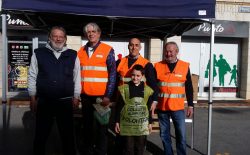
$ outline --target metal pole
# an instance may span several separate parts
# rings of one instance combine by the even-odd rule
[[[194,120],[195,108],[193,108],[192,122],[191,127],[191,149],[194,149]]]
[[[3,45],[2,54],[2,104],[3,120],[3,129],[6,129],[6,111],[7,95],[7,33],[6,18],[6,14],[2,14],[2,47]]]
[[[210,67],[209,72],[210,70],[209,79],[209,100],[208,107],[209,105],[208,112],[208,136],[207,151],[207,155],[210,155],[211,153],[211,136],[212,120],[212,105],[213,99],[212,101],[213,93],[213,60],[214,62],[213,58],[214,44],[214,35],[215,37],[214,33],[215,29],[214,21],[212,21],[211,24],[211,34],[210,51]]]

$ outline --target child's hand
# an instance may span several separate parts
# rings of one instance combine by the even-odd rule
[[[151,115],[154,116],[157,104],[157,102],[153,101],[153,103],[151,105],[150,112],[151,110]]]
[[[152,124],[150,124],[148,125],[149,133],[153,132],[152,131]]]
[[[119,123],[116,123],[115,126],[115,131],[116,133],[120,133],[120,127]]]

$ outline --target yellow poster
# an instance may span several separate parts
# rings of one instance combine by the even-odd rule
[[[15,71],[16,73],[16,75],[18,75],[17,79],[16,83],[17,81],[17,88],[27,88],[28,76],[28,66],[18,66]]]

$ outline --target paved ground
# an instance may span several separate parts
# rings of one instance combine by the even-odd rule
[[[243,106],[214,106],[212,116],[212,134],[211,155],[249,155],[250,153],[249,145],[250,141],[250,107],[245,105]],[[29,111],[27,106],[22,107],[15,105],[7,107],[7,130],[5,131],[2,130],[3,123],[2,122],[2,106],[0,106],[0,155],[31,155],[32,150],[33,128],[33,121],[29,119]],[[188,155],[203,155],[207,153],[207,145],[208,111],[206,104],[204,104],[195,109],[194,124],[194,149],[190,149],[191,141],[191,123],[187,123],[187,130]],[[149,151],[156,155],[160,155],[162,151],[162,146],[158,132],[155,132],[148,137],[149,143],[148,147]],[[60,146],[60,141],[57,132],[52,132],[49,141],[47,148],[48,154],[53,155],[59,154],[61,149]],[[173,139],[173,145],[175,142],[173,137]],[[174,131],[172,131],[172,132],[174,136]],[[234,104],[228,103],[232,105]]]
[[[218,107],[213,107],[212,118],[211,151],[211,155],[249,155],[250,153],[249,145],[250,141],[250,107],[243,106],[233,107]],[[188,155],[203,155],[207,154],[207,148],[208,126],[208,108],[204,107],[199,107],[201,108],[196,108],[195,112],[194,121],[194,149],[190,149],[191,143],[191,123],[187,123],[186,128],[187,126],[187,135]],[[152,133],[147,139],[154,144],[154,150],[157,150],[157,148],[163,149],[162,144],[159,138],[159,133]],[[157,155],[158,155],[162,152],[158,150]],[[175,140],[173,137],[173,144],[175,144]],[[173,136],[175,131],[172,131]]]

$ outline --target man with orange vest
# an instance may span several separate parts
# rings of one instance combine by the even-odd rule
[[[90,154],[105,155],[107,151],[107,133],[108,125],[106,124],[104,125],[97,121],[97,120],[94,116],[94,112],[95,110],[93,104],[95,104],[97,99],[101,100],[101,105],[105,107],[109,105],[111,97],[113,93],[116,81],[116,66],[115,62],[114,51],[112,47],[104,43],[100,42],[101,31],[99,27],[96,23],[88,23],[84,28],[84,32],[89,42],[78,51],[78,56],[80,60],[81,70],[81,83],[82,87],[81,98],[82,103],[83,125],[83,147],[84,154]],[[94,150],[92,150],[92,146],[95,146]],[[95,139],[95,141],[92,140]]]
[[[188,106],[186,114],[187,117],[191,117],[193,113],[193,90],[190,72],[189,63],[182,61],[177,59],[177,55],[179,51],[176,42],[167,42],[164,47],[165,60],[159,62],[155,64],[155,66],[157,77],[159,90],[158,99],[157,109],[160,128],[160,134],[164,148],[164,155],[173,155],[173,150],[171,145],[170,124],[170,118],[172,119],[175,128],[176,142],[177,155],[186,155],[186,148],[185,125],[185,114],[184,109],[185,109],[184,105],[185,95],[186,95]]]
[[[145,71],[145,76],[146,84],[151,87],[154,91],[153,97],[152,97],[154,105],[158,104],[157,103],[157,90],[155,70],[154,69],[152,63],[151,63],[146,59],[141,56],[139,52],[140,52],[141,48],[141,41],[137,38],[131,38],[128,45],[129,53],[129,55],[117,61],[117,82],[119,82],[118,86],[119,85],[121,85],[127,83],[131,80],[131,69],[132,69],[134,65],[138,64],[144,67]]]

